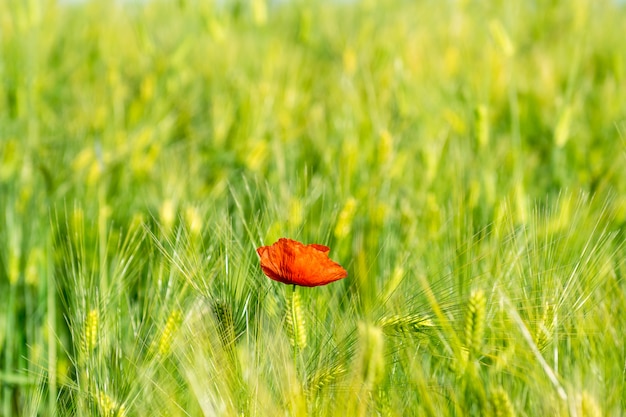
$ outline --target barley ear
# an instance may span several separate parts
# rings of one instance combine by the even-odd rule
[[[314,393],[320,390],[324,387],[330,384],[346,372],[346,368],[340,364],[336,364],[331,366],[323,368],[314,373],[307,381],[306,385],[306,389],[307,393]]]
[[[552,338],[553,333],[555,325],[556,317],[555,307],[553,303],[546,303],[541,319],[538,321],[535,332],[534,339],[537,346],[540,351],[543,351],[549,344]]]
[[[304,349],[307,344],[306,327],[301,305],[301,300],[298,292],[295,288],[291,291],[291,295],[287,303],[286,316],[286,331],[291,344],[295,348]]]
[[[408,336],[412,334],[418,334],[423,333],[434,328],[434,324],[431,319],[426,316],[422,316],[414,314],[410,314],[408,315],[391,315],[382,317],[377,323],[382,329],[385,334],[400,336]]]
[[[85,356],[89,355],[92,351],[96,348],[98,340],[99,318],[99,312],[97,308],[93,308],[95,309],[90,310],[86,317],[84,322],[82,340],[81,347]]]
[[[360,338],[362,375],[365,385],[371,388],[383,374],[385,365],[384,352],[384,337],[381,329],[377,326],[365,323],[361,323],[358,330]]]
[[[515,417],[515,411],[508,395],[506,391],[502,387],[498,387],[493,389],[491,393],[490,404],[493,417]]]
[[[98,390],[95,396],[96,401],[99,409],[102,416],[109,417],[124,417],[127,415],[125,406],[122,404],[120,404],[114,399],[103,391]]]
[[[471,358],[476,358],[479,356],[482,349],[485,327],[486,305],[486,298],[483,290],[475,290],[470,295],[467,308],[465,328],[466,340],[466,346],[469,352]]]
[[[173,340],[179,328],[182,321],[182,313],[179,309],[174,309],[170,314],[168,318],[161,334],[158,340],[157,345],[155,349],[157,354],[162,357],[164,357],[168,355],[170,351]]]
[[[234,325],[234,321],[232,311],[230,305],[220,300],[215,300],[212,306],[213,312],[216,318],[219,336],[222,346],[225,350],[230,352],[234,347],[236,339],[236,335]]]
[[[352,225],[358,204],[356,198],[350,197],[346,202],[344,206],[339,214],[337,223],[334,230],[334,234],[336,238],[341,239],[347,236],[351,232]]]
[[[587,391],[583,391],[579,398],[580,398],[578,408],[578,416],[585,417],[599,417],[603,415],[601,408],[595,398]]]

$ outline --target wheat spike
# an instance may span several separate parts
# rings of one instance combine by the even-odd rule
[[[414,314],[408,315],[397,315],[385,316],[378,321],[378,325],[382,328],[383,332],[390,335],[398,335],[400,336],[409,335],[413,333],[423,333],[433,328],[434,324],[430,318],[426,316],[422,316]]]
[[[496,387],[491,393],[490,403],[493,417],[515,417],[515,411],[508,395],[506,391],[501,387]]]
[[[357,207],[357,200],[351,196],[346,202],[339,215],[337,223],[334,230],[334,235],[339,239],[346,237],[350,233],[352,226]]]
[[[603,415],[602,411],[599,405],[596,400],[591,394],[584,390],[580,396],[580,400],[579,411],[578,415],[582,417],[599,417]]]
[[[288,337],[292,346],[303,350],[307,344],[306,329],[304,317],[302,310],[300,297],[298,292],[294,289],[291,293],[291,296],[287,304],[286,319],[286,329]]]
[[[485,327],[486,305],[486,298],[483,290],[476,290],[471,293],[468,303],[465,327],[466,339],[466,345],[471,357],[476,357],[480,354],[482,347]]]
[[[95,396],[97,403],[102,415],[106,417],[124,417],[127,415],[125,406],[122,404],[120,404],[109,395],[102,391],[98,391]]]
[[[231,306],[222,301],[216,300],[213,304],[213,310],[217,323],[220,340],[224,348],[228,350],[232,349],[234,347],[236,336],[232,311]]]
[[[171,347],[175,334],[179,328],[182,320],[182,313],[179,309],[174,309],[170,314],[167,320],[160,337],[158,341],[157,352],[159,356],[164,357],[168,355],[171,349]]]
[[[554,304],[546,302],[544,310],[541,318],[538,322],[536,328],[534,338],[536,344],[540,351],[544,350],[548,345],[552,337],[553,332],[554,328],[555,316],[555,311]]]
[[[90,310],[86,317],[84,322],[82,344],[82,349],[85,354],[89,354],[97,345],[98,338],[99,318],[99,310],[95,309]]]
[[[311,393],[318,391],[325,386],[331,383],[340,376],[346,372],[346,368],[340,364],[335,364],[335,365],[321,369],[314,373],[308,380],[306,384],[307,392]]]
[[[371,387],[379,378],[383,374],[385,362],[384,357],[384,339],[382,329],[376,326],[370,324],[360,323],[359,328],[360,341],[361,347],[363,380],[367,386]]]

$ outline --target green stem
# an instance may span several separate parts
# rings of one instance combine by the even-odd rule
[[[296,308],[296,297],[297,297],[296,293],[297,289],[295,283],[292,287],[290,302],[290,308],[293,338],[294,339],[292,344],[293,350],[294,365],[297,375],[298,371],[298,342],[299,338],[298,329],[298,320]]]
[[[300,393],[304,393],[304,389],[306,380],[306,368],[300,352],[304,347],[303,337],[306,336],[302,333],[305,331],[303,325],[300,310],[300,300],[296,297],[298,297],[296,285],[293,285],[291,290],[290,305],[290,309],[293,343],[292,342],[294,366],[297,381],[299,382],[299,389]],[[295,415],[305,415],[307,411],[306,397],[303,395],[299,395],[295,404]]]
[[[49,403],[48,405],[51,415],[56,415],[57,387],[57,354],[56,337],[57,333],[56,324],[56,285],[54,279],[52,262],[50,254],[52,252],[48,246],[45,257],[46,261],[46,275],[47,279],[46,290],[48,338],[48,373],[49,393],[48,397]]]
[[[7,331],[5,342],[6,351],[5,349],[4,367],[7,377],[14,373],[13,365],[14,355],[14,346],[15,346],[13,338],[15,334],[15,331]],[[15,299],[17,295],[17,283],[10,283],[9,296],[7,306],[8,307],[6,319],[7,329],[17,329],[14,322],[15,318]],[[13,391],[10,384],[4,384],[3,393],[2,415],[7,416],[11,416],[11,403]]]

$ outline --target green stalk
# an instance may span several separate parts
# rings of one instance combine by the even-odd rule
[[[5,361],[4,368],[6,377],[10,377],[12,373],[14,353],[13,351],[14,341],[14,331],[7,331],[6,334],[5,345],[6,349],[5,354]],[[14,322],[15,316],[14,312],[17,287],[17,283],[10,283],[10,288],[7,306],[7,329],[15,329],[16,327]],[[11,407],[12,389],[10,384],[5,384],[3,391],[2,410],[2,416],[11,416]]]
[[[97,223],[98,227],[99,262],[100,290],[102,295],[108,295],[108,276],[106,263],[107,251],[107,232],[106,193],[104,181],[101,177],[98,189],[98,219]]]
[[[304,320],[302,316],[300,301],[297,291],[296,284],[292,285],[291,294],[289,302],[288,320],[292,322],[288,326],[288,332],[291,332],[291,340],[295,373],[298,383],[298,391],[300,395],[303,391],[304,384],[307,379],[306,372],[306,368],[300,352],[306,347],[306,330]],[[306,412],[307,408],[305,396],[298,395],[299,398],[296,403],[296,415],[302,415]]]
[[[48,387],[49,391],[48,396],[48,404],[50,415],[56,415],[57,385],[57,352],[56,337],[57,333],[56,324],[56,304],[55,293],[56,287],[53,274],[53,268],[50,254],[51,252],[48,246],[46,258],[47,292],[46,296],[47,310],[48,342]]]
[[[292,287],[290,301],[290,309],[293,338],[294,340],[292,344],[293,351],[294,365],[297,375],[298,369],[298,342],[299,338],[298,329],[298,318],[296,309],[297,307],[296,293],[297,289],[295,283]]]

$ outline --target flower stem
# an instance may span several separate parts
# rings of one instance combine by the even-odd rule
[[[296,415],[305,415],[308,409],[306,396],[304,394],[305,384],[307,380],[306,367],[302,355],[302,351],[306,346],[306,331],[305,322],[302,311],[300,298],[295,283],[291,290],[291,296],[289,300],[288,316],[289,326],[288,330],[291,334],[291,340],[293,352],[294,370],[296,379],[298,383],[295,388],[297,392],[294,413]]]
[[[295,283],[292,287],[290,302],[290,308],[291,320],[293,339],[294,339],[292,345],[293,349],[294,367],[297,375],[298,372],[298,342],[299,338],[298,329],[298,320],[297,307],[298,309],[297,300],[297,289]]]

